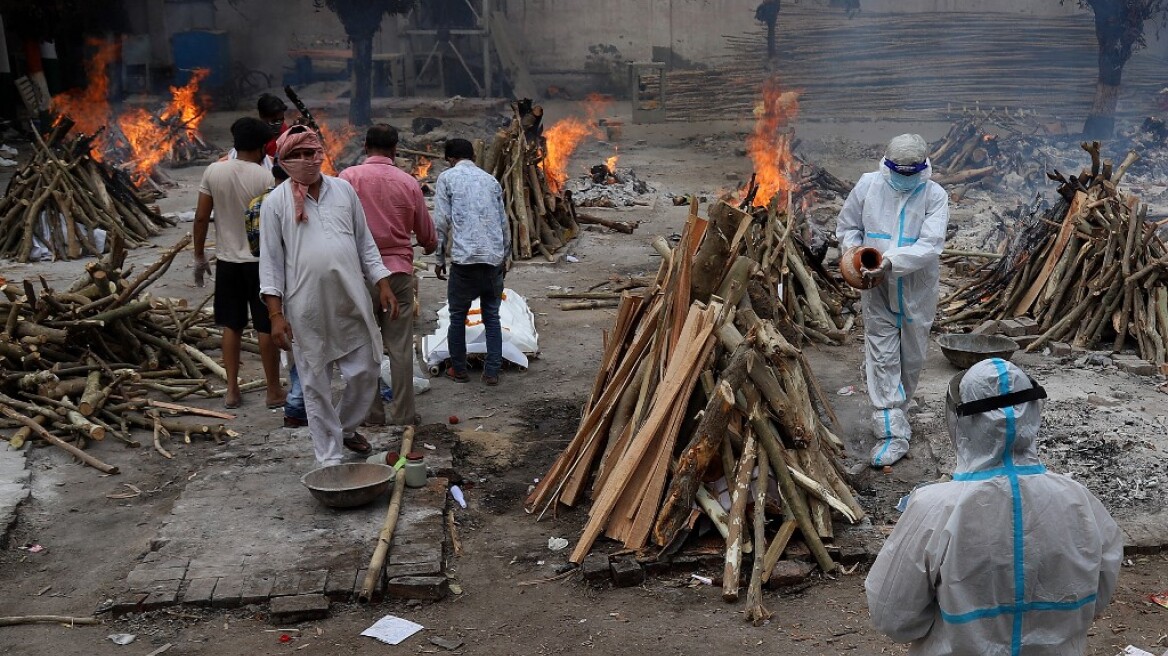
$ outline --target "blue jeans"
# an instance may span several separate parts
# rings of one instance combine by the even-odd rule
[[[287,417],[307,421],[307,415],[304,400],[303,392],[295,364],[292,364],[289,371],[289,390],[286,396],[286,402],[284,408],[284,415]]]
[[[448,299],[450,314],[450,324],[448,337],[451,365],[456,372],[465,373],[467,368],[466,337],[466,318],[472,303],[476,298],[480,300],[481,309],[487,347],[487,353],[484,369],[484,376],[498,376],[502,363],[502,334],[499,314],[504,286],[505,267],[486,264],[473,264],[467,265],[451,264],[448,282]]]

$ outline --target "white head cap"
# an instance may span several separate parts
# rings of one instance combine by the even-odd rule
[[[917,134],[903,134],[894,138],[889,142],[886,152],[886,158],[898,164],[913,164],[925,161],[928,155],[928,145],[924,138]]]

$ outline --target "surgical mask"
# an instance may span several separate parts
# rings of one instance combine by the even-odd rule
[[[895,190],[902,193],[910,192],[916,189],[921,183],[921,174],[918,173],[908,176],[893,172],[890,172],[888,176],[888,184]]]

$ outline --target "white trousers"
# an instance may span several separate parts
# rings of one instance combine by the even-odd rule
[[[376,389],[379,370],[371,343],[363,343],[359,348],[317,370],[312,369],[301,356],[303,348],[294,351],[303,392],[309,430],[312,439],[316,461],[321,466],[340,464],[343,458],[343,438],[352,435],[364,418],[369,408],[369,389]],[[339,403],[334,404],[332,398],[332,382],[334,368],[339,370],[345,384]]]

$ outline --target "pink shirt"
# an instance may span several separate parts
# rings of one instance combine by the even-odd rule
[[[420,185],[414,177],[396,167],[390,158],[382,156],[369,156],[363,164],[350,167],[341,172],[339,177],[353,186],[364,210],[369,229],[380,252],[384,265],[393,273],[413,273],[413,249],[410,234],[416,235],[418,244],[427,252],[431,252],[437,247],[437,237],[434,225],[427,209]]]

